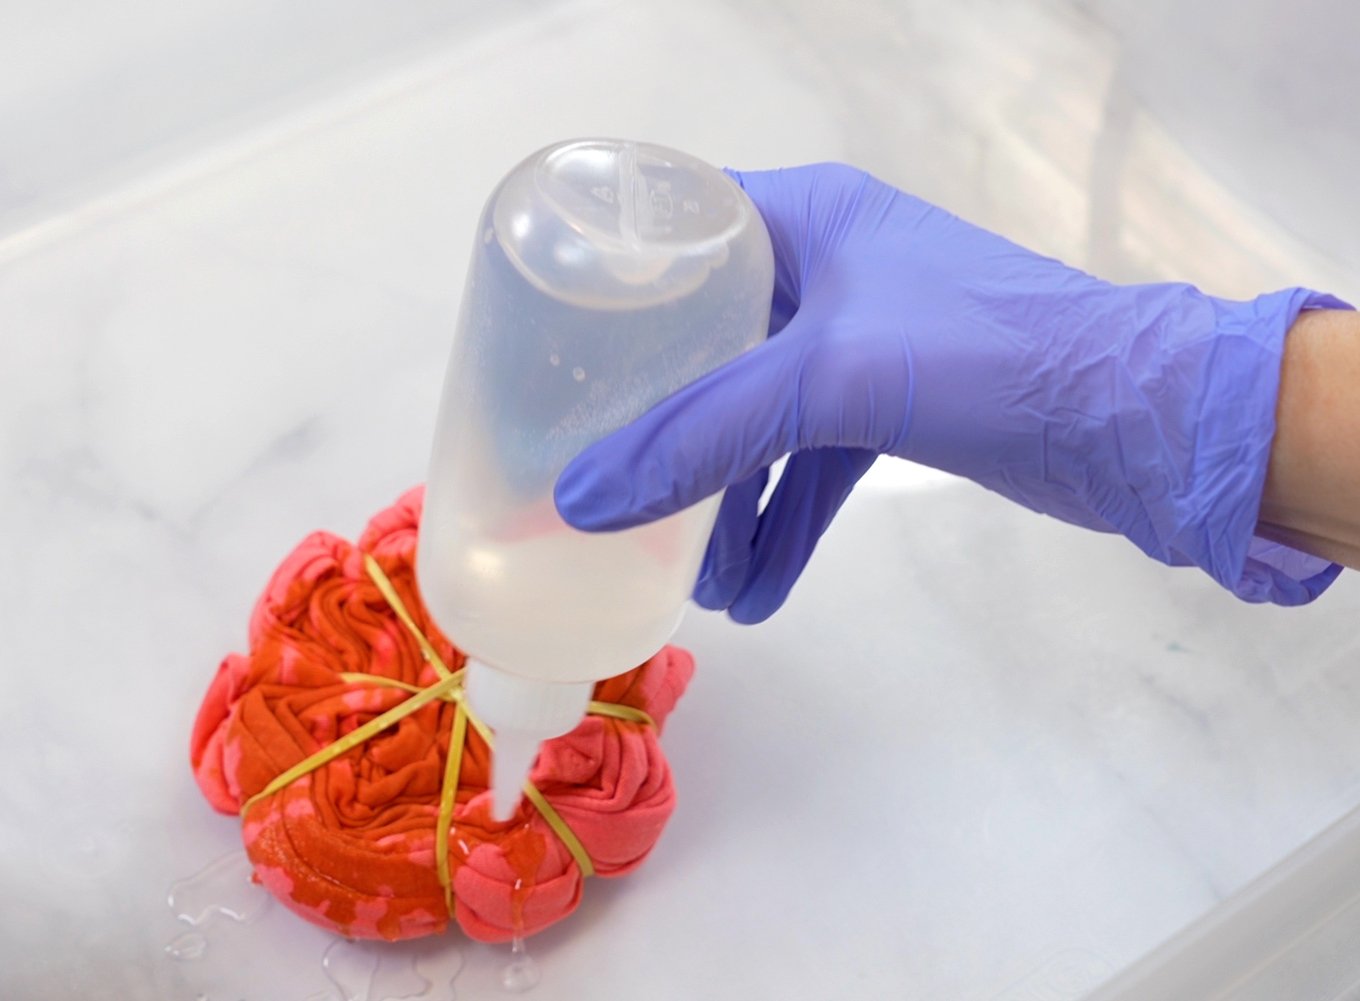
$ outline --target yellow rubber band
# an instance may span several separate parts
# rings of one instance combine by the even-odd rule
[[[422,692],[426,689],[419,686],[395,679],[363,672],[341,672],[336,675],[342,680],[350,683],[369,684],[381,687],[397,688],[415,694]],[[452,702],[461,702],[463,699],[461,687],[443,694],[444,700]],[[465,670],[460,670],[454,674],[461,678]]]
[[[657,728],[655,722],[649,714],[638,708],[621,704],[596,701],[592,700],[587,708],[590,714],[614,718],[643,725],[653,729]]]
[[[582,844],[566,822],[541,792],[530,782],[526,781],[523,790],[524,794],[541,814],[548,825],[558,835],[585,877],[594,875],[595,871],[592,860]],[[494,752],[494,734],[470,710],[467,714],[468,721],[491,750]],[[600,704],[613,706],[612,702]],[[623,706],[617,708],[629,708]]]
[[[368,574],[401,621],[412,635],[420,647],[425,658],[442,678],[447,677],[451,672],[441,659],[433,646],[416,625],[388,578],[372,555],[365,552],[364,565]]]
[[[575,861],[584,877],[594,876],[595,872],[593,863],[586,849],[566,822],[542,794],[531,782],[526,781],[523,788],[524,794],[537,809],[551,828],[555,832]]]
[[[439,805],[436,832],[436,858],[438,879],[444,892],[446,907],[451,918],[454,914],[454,905],[452,883],[449,864],[449,837],[466,737],[467,713],[464,703],[459,701],[455,711]]]
[[[455,914],[448,845],[468,727],[472,727],[488,746],[494,750],[494,734],[467,707],[463,687],[466,670],[451,671],[416,624],[387,576],[371,554],[364,554],[365,570],[441,679],[427,687],[364,672],[340,672],[337,677],[348,683],[397,688],[412,694],[410,698],[311,755],[274,778],[264,789],[247,799],[239,811],[243,818],[252,806],[349,751],[433,701],[440,699],[456,703],[436,823],[436,868],[450,918]],[[593,862],[579,838],[537,787],[526,781],[523,792],[566,848],[584,877],[595,875]],[[590,701],[589,713],[656,728],[653,718],[643,710],[617,703]]]
[[[243,804],[240,812],[243,816],[254,804],[288,786],[293,782],[344,754],[453,689],[462,681],[458,676],[450,675],[330,744],[283,772]]]

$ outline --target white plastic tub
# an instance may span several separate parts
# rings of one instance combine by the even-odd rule
[[[1215,1001],[1355,1001],[1360,997],[1360,811],[1352,812],[1214,910],[1088,996],[1087,1001],[1152,1001],[1176,999]]]
[[[1340,219],[1355,199],[1329,179],[1360,177],[1350,118],[1314,119],[1292,101],[1323,85],[1357,93],[1355,60],[1293,62],[1298,87],[1267,86],[1249,68],[1302,30],[1354,37],[1360,8],[1268,0],[1217,5],[1237,49],[1176,37],[1176,73],[1158,78],[1198,92],[1172,115],[1139,74],[1159,73],[1156,23],[1133,33],[1099,19],[1104,3],[996,0],[638,4],[620,0],[411,7],[400,30],[355,3],[323,25],[262,2],[193,15],[183,5],[139,0],[102,17],[47,3],[9,4],[0,45],[0,331],[0,628],[5,636],[0,747],[0,996],[28,1001],[340,997],[321,960],[347,950],[276,905],[252,923],[209,922],[204,956],[165,901],[170,887],[241,847],[237,823],[209,810],[190,778],[186,742],[192,716],[219,658],[243,647],[251,603],[291,546],[318,527],[355,538],[367,517],[424,476],[472,226],[491,187],[525,153],[566,135],[634,135],[739,168],[846,159],[1031,246],[1120,279],[1186,278],[1227,296],[1302,282],[1360,300],[1354,245],[1302,224],[1324,199]],[[676,640],[695,652],[699,673],[664,733],[680,804],[651,858],[623,881],[590,880],[580,912],[528,943],[544,974],[535,1001],[886,998],[920,1001],[1265,1001],[1331,1001],[1355,993],[1360,787],[1360,575],[1348,573],[1314,606],[1285,610],[1242,605],[1199,575],[1155,566],[1125,542],[1043,520],[965,483],[898,463],[876,466],[842,511],[782,614],[754,629],[692,611]],[[452,937],[383,954],[468,999],[495,997],[506,952]],[[1332,150],[1327,170],[1311,175],[1236,139],[1247,116],[1260,142]],[[1287,178],[1254,199],[1256,171]],[[1185,117],[1207,103],[1232,127]]]

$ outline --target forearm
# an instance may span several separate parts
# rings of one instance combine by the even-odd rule
[[[1277,408],[1277,425],[1259,518],[1259,535],[1351,567],[1360,567],[1360,313],[1337,310],[1312,310],[1299,315],[1286,340]]]

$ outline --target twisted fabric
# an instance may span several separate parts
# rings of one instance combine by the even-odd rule
[[[473,938],[494,942],[540,930],[575,909],[586,874],[619,875],[637,866],[655,843],[674,805],[674,790],[656,733],[692,675],[692,658],[670,647],[634,670],[598,685],[591,714],[576,730],[545,745],[530,779],[529,799],[507,823],[490,818],[488,735],[461,705],[461,672],[465,657],[433,626],[416,593],[413,566],[421,493],[417,488],[373,519],[356,546],[325,532],[309,535],[279,567],[251,617],[249,656],[231,654],[221,664],[195,723],[190,756],[201,788],[216,809],[243,815],[242,835],[259,881],[291,908],[315,923],[352,937],[399,939],[441,932],[452,917]]]

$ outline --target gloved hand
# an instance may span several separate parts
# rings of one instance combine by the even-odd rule
[[[587,531],[625,528],[664,516],[728,487],[694,596],[706,608],[726,608],[737,622],[760,622],[781,605],[837,510],[878,454],[889,454],[961,474],[1032,509],[1087,527],[1123,533],[1148,555],[1172,565],[1195,564],[1246,600],[1294,604],[1312,600],[1341,568],[1253,538],[1272,438],[1283,338],[1301,308],[1345,306],[1330,297],[1294,288],[1243,302],[1216,299],[1182,283],[1118,287],[1026,250],[847,166],[817,166],[733,175],[761,211],[774,245],[776,276],[770,340],[658,404],[636,422],[589,447],[567,467],[556,485],[556,503],[566,521]],[[756,510],[772,461],[794,452],[763,512]]]

